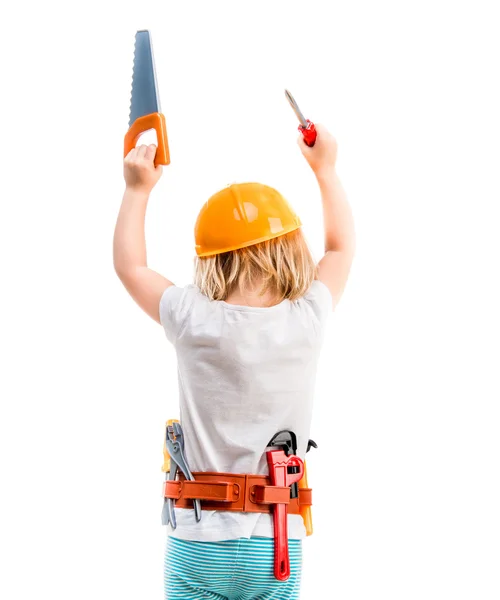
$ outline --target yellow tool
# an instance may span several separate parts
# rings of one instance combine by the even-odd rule
[[[163,448],[164,460],[162,468],[162,472],[168,473],[170,470],[170,456],[167,449],[166,440],[166,435],[164,435],[164,443]],[[165,428],[166,430],[169,426],[173,426],[173,423],[180,423],[180,421],[176,419],[171,419],[166,422]]]
[[[313,531],[312,514],[311,506],[302,506],[300,509],[300,513],[303,519],[306,530],[307,537],[308,536],[312,535]],[[299,482],[299,489],[308,488],[307,471],[307,465],[305,460],[304,463],[304,471],[303,476]]]

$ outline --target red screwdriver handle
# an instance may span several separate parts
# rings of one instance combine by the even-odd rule
[[[273,511],[274,533],[274,572],[275,578],[281,581],[286,581],[290,576],[290,565],[288,543],[288,510],[286,504],[275,504]],[[304,463],[300,458],[294,455],[287,457],[283,450],[267,452],[267,459],[269,468],[271,483],[273,486],[288,487],[297,482],[301,479],[304,473]],[[297,472],[289,473],[288,469],[295,466]]]
[[[315,142],[317,138],[317,131],[314,124],[309,120],[307,120],[307,127],[304,127],[300,124],[298,128],[302,134],[304,139],[305,144],[310,147],[314,146]]]

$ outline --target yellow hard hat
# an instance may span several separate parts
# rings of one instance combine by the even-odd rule
[[[298,229],[302,225],[300,220],[284,197],[276,189],[259,183],[241,183],[231,185],[211,196],[201,209],[195,227],[196,254],[201,257],[219,254],[246,247],[284,235]]]

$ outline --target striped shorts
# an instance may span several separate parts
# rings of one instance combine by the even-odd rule
[[[291,572],[290,578],[283,583],[274,578],[274,540],[270,538],[255,537],[217,542],[187,541],[168,536],[165,544],[164,567],[164,580],[165,600],[196,600],[200,599],[227,600],[299,600],[302,565],[302,540],[289,540],[289,548]]]

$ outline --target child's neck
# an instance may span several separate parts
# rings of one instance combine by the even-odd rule
[[[263,295],[261,295],[259,288],[250,289],[241,289],[240,287],[236,287],[227,297],[226,302],[229,304],[253,307],[269,307],[277,304],[275,295],[270,290]]]

